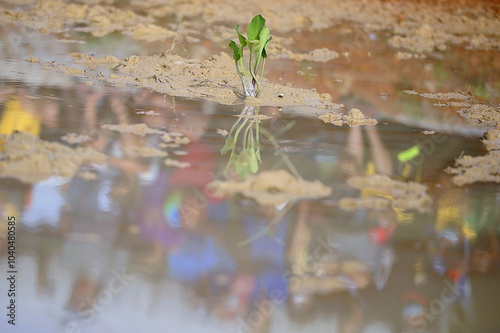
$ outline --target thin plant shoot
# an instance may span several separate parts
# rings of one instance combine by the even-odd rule
[[[235,66],[238,74],[242,82],[244,92],[246,96],[260,97],[261,85],[267,53],[267,48],[271,40],[270,31],[265,25],[266,20],[260,15],[256,15],[247,26],[247,38],[239,32],[239,24],[235,28],[238,36],[239,46],[232,40],[229,45],[233,51],[233,58],[235,62]],[[244,64],[244,50],[246,46],[249,50],[248,63],[248,71]]]

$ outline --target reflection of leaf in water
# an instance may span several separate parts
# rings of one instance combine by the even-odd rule
[[[252,107],[245,107],[238,119],[232,127],[227,138],[224,146],[220,151],[222,156],[230,151],[231,151],[230,157],[225,169],[225,173],[227,173],[228,169],[234,165],[238,174],[243,177],[256,173],[258,170],[260,159],[260,145],[256,140],[258,140],[259,124],[260,119],[248,117],[250,115],[258,115],[258,108]],[[237,144],[240,133],[244,128],[242,148],[238,154],[237,150]],[[254,127],[256,133],[254,137]],[[240,121],[244,118],[243,122]]]
[[[220,151],[222,155],[226,154],[229,150],[231,150],[235,148],[235,140],[232,135],[229,135],[225,142],[225,144],[224,146]]]

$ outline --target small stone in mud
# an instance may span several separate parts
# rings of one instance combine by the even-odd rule
[[[39,59],[35,57],[30,54],[28,59],[27,60],[28,62],[33,63],[40,63],[40,60]]]
[[[431,135],[435,134],[435,131],[431,130],[425,130],[421,132],[425,135]]]

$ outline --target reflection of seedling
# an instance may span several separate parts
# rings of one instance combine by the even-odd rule
[[[259,135],[259,124],[260,120],[256,118],[242,117],[258,114],[258,109],[255,113],[255,107],[245,107],[241,115],[232,127],[229,134],[224,147],[221,150],[221,154],[225,154],[231,150],[231,154],[228,163],[226,167],[225,172],[232,166],[235,165],[236,170],[241,177],[256,173],[258,169],[258,164],[261,163]],[[242,149],[239,154],[236,151],[236,145],[240,133],[244,129]],[[233,134],[235,130],[237,131]]]
[[[243,110],[238,119],[234,124],[231,129],[226,140],[224,147],[220,150],[222,155],[226,154],[227,152],[232,151],[224,173],[226,173],[228,169],[234,165],[237,172],[241,177],[245,177],[258,171],[259,163],[262,163],[260,152],[260,133],[274,146],[277,155],[281,158],[280,162],[285,164],[297,179],[303,179],[288,158],[280,148],[276,138],[294,126],[295,120],[289,123],[276,133],[272,134],[264,128],[260,128],[260,121],[263,117],[259,115],[259,107],[246,106]],[[243,129],[243,142],[241,151],[237,154],[237,144],[240,133]]]
[[[255,16],[247,27],[247,37],[243,36],[239,31],[239,25],[236,26],[240,47],[233,40],[229,44],[233,51],[233,55],[237,72],[242,82],[243,88],[246,96],[259,97],[260,95],[260,88],[264,70],[265,60],[267,57],[267,47],[272,38],[268,28],[264,27],[266,20],[260,15]],[[244,63],[244,56],[243,51],[245,46],[247,46],[249,50],[249,75],[245,68]]]

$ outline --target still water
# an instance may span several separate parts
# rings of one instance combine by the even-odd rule
[[[305,181],[319,181],[333,190],[328,196],[265,203],[241,194],[217,197],[208,185],[212,180],[241,179],[233,167],[225,171],[231,153],[220,154],[231,130],[245,106],[171,97],[145,89],[111,86],[102,82],[90,86],[84,78],[47,71],[26,61],[30,54],[44,61],[65,60],[70,52],[107,54],[112,48],[118,56],[155,52],[160,47],[131,42],[124,37],[82,38],[83,44],[59,42],[53,38],[7,26],[2,28],[0,63],[0,135],[22,130],[42,139],[72,147],[90,147],[108,156],[105,165],[82,164],[73,178],[51,175],[34,183],[12,178],[0,178],[0,291],[1,332],[486,332],[500,332],[500,280],[499,276],[500,186],[489,182],[459,188],[443,170],[462,154],[483,155],[486,151],[480,139],[483,131],[466,123],[455,113],[401,91],[439,87],[441,91],[472,90],[479,100],[498,103],[498,70],[485,71],[492,53],[475,51],[473,60],[464,49],[449,50],[443,58],[393,63],[393,53],[374,41],[350,50],[352,56],[323,64],[270,60],[268,79],[293,81],[294,85],[329,92],[347,108],[358,108],[380,124],[363,127],[332,126],[317,119],[318,110],[260,107],[259,114],[270,118],[250,121],[252,136],[258,124],[261,135],[247,139],[259,156],[258,173],[282,168]],[[390,195],[355,189],[346,184],[348,177],[381,173],[402,181],[413,181],[427,185],[432,204],[425,212],[398,208],[342,210],[340,199]],[[188,139],[178,145],[162,145],[161,134],[138,135],[101,129],[103,124],[141,124]],[[165,156],[144,157],[126,153],[128,147],[162,148],[171,159],[184,165],[165,165]],[[15,257],[8,253],[8,217],[15,219]],[[89,135],[89,141],[71,146],[60,138],[69,133]],[[187,47],[190,55],[218,53],[220,45],[203,50]],[[9,325],[8,308],[10,299],[15,299],[15,326]],[[325,41],[308,36],[308,42],[319,48]],[[270,193],[280,193],[279,181],[267,189]],[[12,262],[15,280],[7,280]],[[15,298],[6,295],[14,284]],[[235,142],[239,152],[244,142]],[[425,129],[436,133],[424,136]]]

